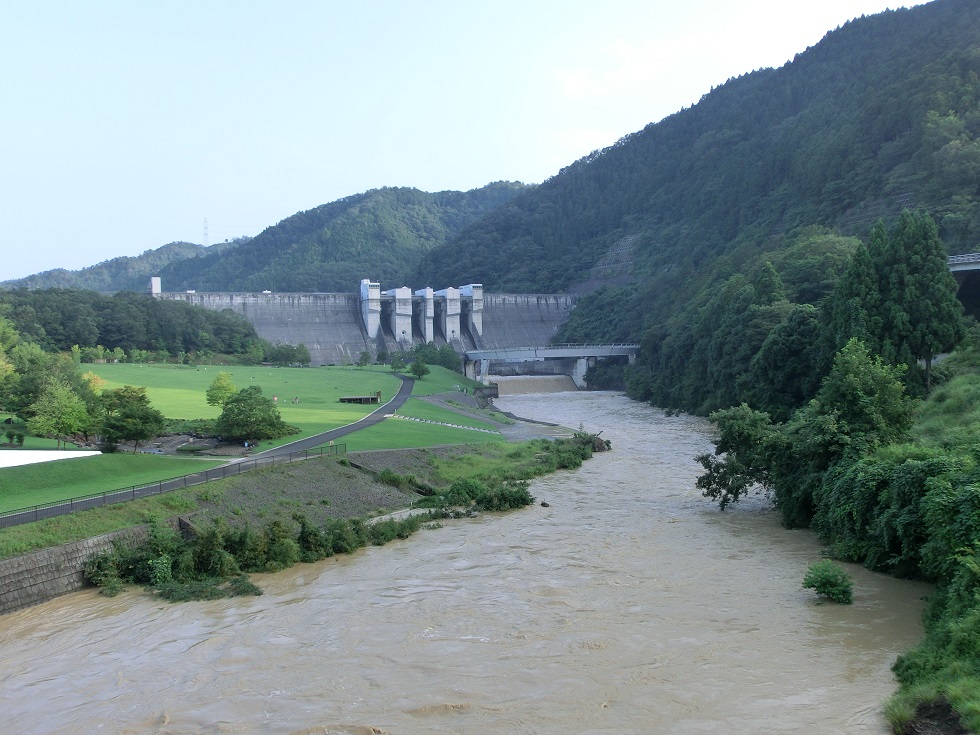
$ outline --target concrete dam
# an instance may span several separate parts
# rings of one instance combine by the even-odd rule
[[[406,287],[382,291],[379,283],[362,280],[359,293],[300,293],[162,292],[160,278],[151,279],[151,294],[158,299],[177,300],[217,311],[228,309],[242,315],[252,323],[260,337],[274,344],[305,345],[310,352],[312,365],[336,365],[357,362],[361,353],[367,350],[374,360],[378,354],[410,349],[417,344],[432,342],[438,346],[449,344],[461,355],[468,351],[549,345],[560,325],[568,318],[576,299],[570,294],[484,294],[480,283],[436,290],[426,288],[413,291]]]

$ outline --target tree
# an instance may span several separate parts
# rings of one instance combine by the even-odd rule
[[[309,365],[311,358],[308,348],[302,344],[296,345],[278,344],[266,350],[265,360],[279,366]]]
[[[908,277],[912,297],[906,308],[909,315],[910,331],[906,339],[912,356],[925,362],[925,386],[927,393],[930,386],[932,360],[937,354],[951,350],[962,340],[965,334],[962,304],[956,299],[957,285],[947,265],[946,250],[939,238],[935,222],[927,214],[903,212],[896,229],[896,238],[908,244],[910,265]]]
[[[754,284],[757,303],[765,305],[771,304],[778,301],[786,300],[786,293],[782,280],[770,261],[766,260]]]
[[[417,357],[412,363],[410,367],[410,371],[416,378],[420,380],[430,373],[430,368],[424,363],[420,357]]]
[[[929,389],[932,361],[935,355],[953,349],[964,336],[961,305],[956,298],[956,283],[948,268],[945,249],[939,237],[935,222],[926,214],[905,210],[889,232],[880,220],[871,230],[868,247],[858,246],[848,269],[836,288],[830,310],[831,341],[838,350],[851,338],[858,338],[889,363],[913,366],[918,359],[925,362],[925,386]]]
[[[360,352],[359,358],[357,363],[358,367],[364,368],[368,366],[370,362],[371,357],[371,353],[366,350]]]
[[[222,370],[212,382],[206,392],[207,403],[212,406],[223,406],[226,401],[238,391],[231,379],[231,374]]]
[[[900,377],[905,368],[886,364],[879,356],[870,354],[863,342],[853,338],[836,356],[830,374],[825,377],[815,398],[793,414],[786,424],[773,424],[768,414],[753,410],[746,404],[711,414],[719,433],[714,455],[704,454],[696,458],[707,471],[696,481],[704,496],[718,500],[721,509],[737,501],[756,485],[772,492],[784,524],[789,528],[809,526],[815,511],[815,498],[827,471],[843,459],[852,460],[868,455],[882,445],[902,441],[912,423],[912,402],[905,394]]]
[[[883,223],[878,222],[871,231],[869,247],[862,243],[858,245],[845,272],[837,284],[829,305],[830,354],[840,349],[852,338],[860,339],[871,349],[878,352],[881,335],[881,294],[879,288],[879,279],[872,258],[872,249],[876,254],[884,248],[887,237]]]
[[[256,440],[282,437],[299,431],[284,423],[272,399],[264,397],[260,386],[249,386],[227,399],[216,425],[218,434],[229,440],[237,441]]]
[[[161,412],[151,407],[144,387],[125,386],[117,389],[103,392],[100,400],[105,416],[102,429],[103,442],[107,448],[112,449],[121,441],[132,441],[134,445],[133,452],[137,452],[140,442],[155,437],[164,429],[164,418]]]
[[[793,307],[786,320],[771,330],[760,348],[751,359],[749,370],[738,377],[737,382],[740,397],[756,408],[769,412],[776,421],[785,421],[794,410],[805,403],[816,394],[828,365],[824,364],[821,340],[823,329],[818,308],[810,304],[800,304]]]
[[[27,423],[29,431],[36,436],[48,436],[56,438],[58,448],[69,437],[86,429],[90,420],[86,404],[72,389],[67,383],[52,381],[45,386],[38,399],[30,408],[32,414]]]

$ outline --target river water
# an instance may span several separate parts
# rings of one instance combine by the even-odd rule
[[[0,618],[0,709],[3,733],[282,733],[503,734],[886,733],[880,705],[895,688],[889,667],[920,635],[921,598],[929,588],[848,567],[856,582],[853,606],[822,604],[800,585],[806,566],[819,558],[819,545],[808,531],[785,532],[760,500],[720,514],[693,487],[699,467],[691,458],[710,447],[707,422],[691,417],[674,417],[608,392],[501,397],[498,407],[528,417],[599,431],[613,442],[613,452],[596,455],[578,471],[557,473],[532,484],[539,504],[508,514],[449,522],[404,541],[255,579],[266,592],[262,597],[170,605],[133,590],[111,600],[88,590]]]

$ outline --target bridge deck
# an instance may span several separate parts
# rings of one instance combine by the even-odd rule
[[[600,345],[579,344],[575,345],[564,344],[535,347],[510,347],[480,350],[472,350],[465,353],[467,360],[475,361],[482,360],[530,360],[550,358],[575,358],[594,357],[627,356],[636,354],[639,350],[639,344],[622,344]]]

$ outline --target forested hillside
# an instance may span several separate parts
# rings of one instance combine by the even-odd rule
[[[258,337],[253,326],[243,317],[230,311],[216,312],[182,302],[155,299],[147,294],[121,292],[111,296],[85,290],[45,289],[0,291],[0,317],[8,321],[24,345],[31,344],[34,350],[65,354],[78,351],[104,359],[143,361],[147,359],[165,360],[169,357],[195,357],[200,360],[216,354],[231,355],[246,361],[259,362],[268,348]]]
[[[187,261],[174,262],[160,271],[165,290],[248,291],[353,292],[363,277],[380,281],[388,287],[414,284],[411,279],[421,256],[490,210],[502,204],[526,188],[522,183],[498,182],[473,191],[428,193],[408,188],[384,188],[348,197],[289,217],[226,254],[218,253]]]
[[[75,271],[56,269],[0,283],[0,287],[13,289],[17,288],[38,289],[58,288],[91,290],[103,292],[114,292],[125,291],[144,292],[148,289],[149,279],[170,263],[180,260],[198,257],[206,253],[213,255],[223,252],[245,240],[241,239],[234,242],[217,244],[209,248],[187,242],[176,242],[146,251],[138,256],[127,256],[111,259],[95,265]]]
[[[582,304],[578,320],[565,335],[568,339],[640,338],[644,332],[681,311],[697,296],[769,251],[779,251],[794,241],[796,228],[818,225],[842,234],[865,237],[876,219],[894,217],[904,208],[923,209],[936,217],[944,243],[953,253],[976,250],[980,223],[980,110],[980,4],[972,0],[937,0],[927,5],[857,19],[830,33],[782,68],[761,70],[730,80],[703,97],[699,103],[572,164],[537,188],[521,195],[426,255],[420,269],[422,280],[443,283],[482,282],[488,291],[563,291],[578,285],[631,284],[626,292]]]

